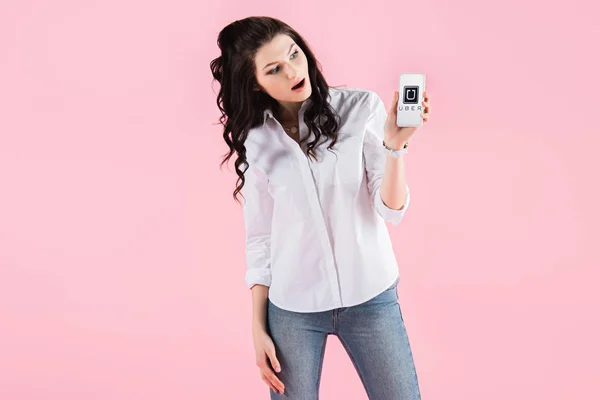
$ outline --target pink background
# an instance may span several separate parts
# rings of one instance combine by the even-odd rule
[[[208,61],[217,56],[216,33],[229,22],[250,15],[270,15],[283,19],[305,36],[323,65],[329,84],[375,89],[389,106],[400,72],[425,72],[432,105],[432,120],[416,134],[406,161],[413,202],[401,226],[390,227],[401,268],[400,299],[412,345],[424,399],[600,399],[597,361],[600,356],[599,270],[598,117],[598,9],[594,2],[571,1],[566,8],[546,2],[423,1],[419,2],[277,1],[249,2],[2,1],[0,16],[0,400],[268,399],[268,390],[255,367],[251,331],[251,295],[244,284],[244,236],[241,210],[231,197],[235,181],[232,164],[221,171],[218,165],[226,149],[217,121],[216,82],[212,87]],[[322,399],[367,400],[357,374],[336,337],[330,337],[322,377]]]

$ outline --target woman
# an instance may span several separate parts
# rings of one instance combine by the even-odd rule
[[[233,192],[234,199],[241,191],[246,234],[246,282],[253,298],[253,334],[257,364],[262,378],[269,387],[271,399],[317,399],[327,335],[336,335],[348,353],[371,400],[419,399],[420,395],[415,367],[398,300],[398,267],[385,221],[399,224],[410,201],[410,193],[405,181],[403,154],[416,128],[399,128],[395,124],[398,92],[389,113],[378,95],[373,90],[329,88],[312,51],[299,34],[281,20],[265,17],[250,17],[230,24],[219,33],[218,40],[221,56],[211,62],[211,71],[221,87],[217,99],[224,131],[223,136],[230,150],[221,165],[236,153],[235,166],[239,184]],[[429,111],[428,96],[424,97],[422,118],[427,122]]]

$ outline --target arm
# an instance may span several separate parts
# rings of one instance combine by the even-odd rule
[[[410,202],[410,191],[406,182],[404,158],[394,158],[387,154],[382,143],[384,139],[384,128],[388,113],[382,100],[375,92],[370,95],[370,115],[367,121],[363,147],[363,151],[369,191],[372,197],[372,203],[375,209],[381,217],[395,225],[399,224]],[[400,148],[403,144],[394,144],[395,148]]]
[[[269,288],[266,286],[260,284],[256,284],[251,288],[252,294],[252,307],[253,311],[252,322],[252,330],[254,334],[267,331],[267,315],[266,313]]]
[[[404,157],[398,158],[391,157],[388,152],[386,156],[384,174],[381,185],[381,196],[384,203],[390,208],[394,210],[402,210],[406,205],[406,201],[408,190],[406,182],[404,159]],[[397,148],[401,148],[403,144],[397,147]]]
[[[248,287],[252,291],[253,313],[253,330],[264,330],[266,326],[266,309],[268,292],[271,281],[270,239],[273,208],[274,201],[268,190],[268,180],[262,171],[250,165],[244,173],[245,181],[242,191],[244,198],[243,209],[246,237],[246,261],[247,267],[245,275],[245,280]]]
[[[242,191],[244,198],[243,207],[246,237],[246,255],[247,267],[245,278],[248,287],[252,293],[252,332],[256,356],[256,363],[259,368],[263,379],[271,389],[283,393],[285,386],[274,372],[281,372],[280,363],[277,358],[274,344],[268,333],[267,324],[267,302],[271,277],[271,247],[270,242],[274,200],[268,190],[268,179],[263,172],[250,164],[244,173],[245,181]]]

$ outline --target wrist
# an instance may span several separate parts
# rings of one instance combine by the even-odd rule
[[[261,333],[266,332],[266,323],[265,323],[261,321],[253,321],[252,324],[252,331],[255,333]]]
[[[395,150],[400,150],[404,148],[405,147],[407,147],[408,141],[404,140],[400,140],[396,138],[388,137],[390,136],[385,135],[384,138],[384,142],[386,146]]]
[[[384,139],[384,146],[391,149],[396,150],[401,150],[408,147],[408,141],[400,141],[392,139],[386,139],[388,138]]]

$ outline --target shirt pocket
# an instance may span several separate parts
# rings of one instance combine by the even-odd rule
[[[258,162],[268,178],[268,189],[272,196],[275,198],[279,197],[289,190],[291,186],[297,179],[297,170],[295,167],[295,162],[288,152],[282,150],[269,153],[264,152],[262,156]]]
[[[329,151],[324,146],[324,151],[322,151],[324,176],[325,183],[335,186],[353,193],[357,191],[364,177],[364,169],[362,149],[362,141],[359,135],[349,135],[341,133],[335,147]]]

